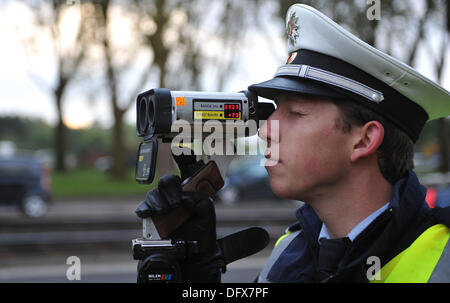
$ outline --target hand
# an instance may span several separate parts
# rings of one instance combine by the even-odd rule
[[[207,196],[200,193],[186,192],[182,191],[181,180],[177,175],[170,175],[161,178],[156,189],[154,189],[148,193],[145,200],[141,203],[136,211],[137,215],[142,218],[150,216],[165,214],[176,208],[183,207],[187,209],[193,213],[191,217],[179,228],[171,234],[172,240],[194,241],[198,241],[197,252],[188,251],[185,258],[178,261],[180,265],[183,281],[188,282],[220,282],[220,270],[225,271],[225,265],[216,241],[216,221],[214,205],[211,199]]]

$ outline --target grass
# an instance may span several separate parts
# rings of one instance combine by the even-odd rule
[[[134,176],[134,168],[129,170],[128,177],[124,180],[113,180],[109,174],[93,169],[80,169],[75,171],[63,173],[53,172],[52,177],[52,194],[54,198],[79,197],[104,197],[138,195],[144,194],[152,188],[158,179],[156,176],[154,182],[150,185],[144,185],[136,183]]]

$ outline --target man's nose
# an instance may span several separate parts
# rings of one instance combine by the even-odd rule
[[[269,127],[270,124],[268,119],[267,121],[264,122],[264,123],[260,128],[258,132],[258,137],[265,141],[269,141],[271,139],[267,137],[270,132]]]
[[[263,140],[265,141],[269,141],[272,140],[272,129],[271,125],[273,125],[272,120],[275,118],[276,114],[276,109],[269,117],[267,121],[261,126],[258,132],[258,136]]]
[[[266,141],[267,135],[267,121],[265,121],[263,125],[262,125],[258,131],[258,135],[262,140]]]

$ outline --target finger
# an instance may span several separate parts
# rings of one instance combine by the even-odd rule
[[[183,202],[183,206],[190,210],[195,211],[198,207],[203,205],[202,201],[209,201],[209,196],[206,195],[198,192],[193,192],[183,191],[182,194],[181,199]]]
[[[152,211],[149,207],[145,200],[143,201],[142,201],[135,211],[138,217],[143,218],[144,218],[148,217],[152,215]]]
[[[173,154],[172,155],[178,166],[181,174],[181,178],[184,180],[193,175],[197,170],[200,166],[204,165],[202,160],[198,161],[197,162],[197,157],[191,149],[184,147],[183,146],[183,151],[180,156],[179,154],[178,156]]]
[[[168,203],[165,198],[161,195],[159,189],[157,188],[147,193],[145,203],[147,204],[149,211],[152,215],[157,214],[162,214],[167,212],[170,208]]]
[[[176,175],[169,175],[161,178],[158,184],[159,191],[168,203],[168,206],[172,208],[178,207],[181,203],[182,190],[180,177]]]

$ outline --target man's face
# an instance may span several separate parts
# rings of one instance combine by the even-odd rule
[[[261,127],[260,136],[267,139],[268,146],[266,152],[266,158],[270,156],[271,151],[279,150],[279,160],[276,164],[267,162],[266,167],[269,174],[272,190],[280,197],[306,201],[312,200],[331,193],[340,185],[348,173],[350,163],[351,145],[351,136],[343,132],[336,126],[339,116],[339,110],[331,100],[294,95],[283,94],[276,100],[277,109],[269,118],[266,124]],[[270,129],[272,120],[278,120],[279,126],[279,136],[271,135],[277,132]]]

